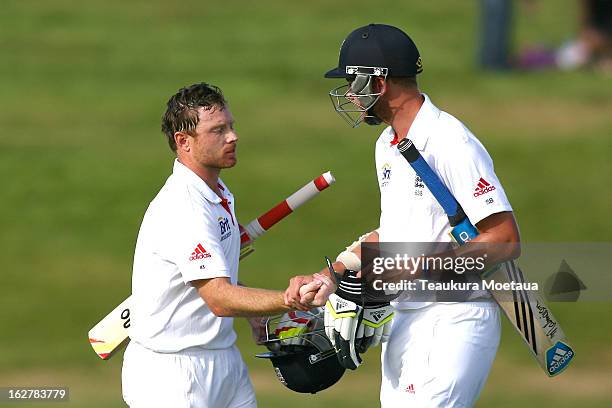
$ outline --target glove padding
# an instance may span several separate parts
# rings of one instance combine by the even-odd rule
[[[325,309],[324,320],[326,333],[336,350],[340,364],[346,368],[353,370],[357,368],[361,363],[361,359],[356,348],[356,334],[358,330],[360,321],[363,315],[363,308],[352,301],[345,299],[335,293],[328,298]]]
[[[356,276],[357,272],[347,269],[338,284],[337,292],[330,296],[326,304],[324,320],[326,333],[336,350],[341,365],[349,369],[354,370],[360,365],[362,360],[359,354],[364,353],[370,347],[377,346],[382,341],[387,341],[390,329],[389,323],[393,316],[393,310],[389,303],[380,304],[364,305],[363,299],[364,285],[361,279]],[[333,274],[333,269],[329,269]]]
[[[388,340],[391,328],[390,324],[394,314],[393,307],[388,303],[376,305],[366,305],[363,309],[363,316],[356,335],[357,351],[363,354],[368,348],[378,346],[381,342],[385,342]]]

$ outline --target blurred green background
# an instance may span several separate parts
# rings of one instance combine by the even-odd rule
[[[221,175],[237,197],[237,215],[245,223],[325,170],[333,170],[338,183],[259,240],[256,253],[241,264],[241,280],[250,285],[284,289],[290,275],[311,273],[323,267],[323,255],[332,255],[360,234],[377,226],[379,207],[372,148],[381,128],[350,129],[333,111],[326,92],[336,83],[322,78],[323,71],[335,65],[341,40],[355,27],[375,21],[401,26],[418,43],[425,64],[419,83],[437,105],[461,119],[481,139],[495,160],[496,170],[513,205],[525,241],[610,241],[611,235],[612,78],[596,72],[561,73],[557,72],[486,74],[475,68],[478,10],[476,1],[388,2],[281,2],[133,1],[3,0],[0,9],[0,196],[2,291],[0,298],[0,386],[70,386],[72,407],[121,407],[121,354],[106,362],[99,360],[87,342],[87,331],[130,293],[131,261],[138,228],[146,207],[171,172],[172,156],[158,127],[166,99],[181,86],[204,80],[220,86],[229,100],[240,134],[238,166]],[[477,406],[481,407],[612,407],[612,351],[611,304],[553,304],[578,354],[573,365],[556,379],[547,379],[516,335],[507,325],[493,371]],[[380,375],[377,351],[370,351],[363,367],[344,376],[338,385],[313,397],[288,392],[276,379],[269,363],[252,357],[262,349],[253,344],[245,322],[237,319],[240,348],[251,372],[261,407],[323,405],[341,407],[377,407]],[[557,44],[573,35],[578,7],[573,0],[540,0],[531,14],[520,8],[516,12],[515,37],[517,47],[538,42]]]

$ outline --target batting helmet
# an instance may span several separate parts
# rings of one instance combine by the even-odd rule
[[[268,348],[269,352],[257,355],[257,357],[270,359],[278,378],[287,388],[300,393],[315,393],[333,385],[341,378],[345,370],[339,363],[335,349],[325,334],[322,308],[316,308],[309,312],[292,311],[281,316],[268,319],[266,326],[266,338],[262,342]]]
[[[409,36],[397,27],[381,24],[370,24],[352,31],[341,45],[338,66],[326,72],[325,78],[346,78],[350,83],[332,89],[329,94],[335,109],[351,126],[356,127],[363,121],[371,125],[377,125],[382,121],[371,111],[382,93],[375,91],[373,84],[374,77],[412,77],[422,71],[422,64],[419,52],[415,44]]]

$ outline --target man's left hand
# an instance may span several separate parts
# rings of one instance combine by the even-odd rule
[[[299,275],[290,279],[290,283],[283,296],[285,304],[295,309],[303,311],[307,311],[311,308],[306,305],[301,303],[300,288],[314,281],[314,276],[305,276]],[[320,283],[315,284],[320,287],[321,283]]]
[[[329,296],[335,292],[336,286],[328,276],[319,273],[313,275],[314,280],[310,283],[302,286],[299,291],[300,297],[300,304],[312,307],[321,307],[325,305]]]
[[[250,317],[246,319],[248,321],[252,331],[252,336],[255,342],[259,345],[263,344],[266,340],[266,317]]]

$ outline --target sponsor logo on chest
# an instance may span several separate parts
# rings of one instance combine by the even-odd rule
[[[380,178],[381,182],[381,188],[385,187],[389,184],[391,177],[391,166],[387,163],[386,162],[383,166],[382,165]]]
[[[220,240],[223,241],[231,236],[232,233],[229,221],[226,217],[219,216],[221,217],[218,217],[218,222],[220,230],[220,234],[221,236]]]

